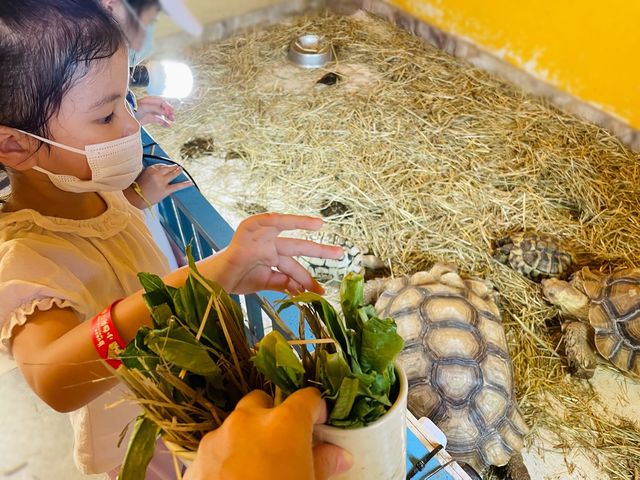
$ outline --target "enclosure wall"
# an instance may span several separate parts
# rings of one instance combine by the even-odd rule
[[[443,30],[465,38],[512,64],[561,89],[599,107],[636,127],[640,127],[640,64],[635,60],[640,47],[640,31],[636,22],[640,15],[640,2],[625,0],[613,0],[606,3],[598,0],[540,0],[536,2],[504,0],[386,0],[391,4]]]
[[[285,3],[293,3],[289,0],[235,0],[231,1],[225,0],[183,0],[197,19],[204,25],[226,19],[240,16],[249,12]],[[165,16],[163,15],[160,20],[158,27],[158,36],[161,37],[178,32],[179,28]],[[302,0],[298,3],[306,3]]]

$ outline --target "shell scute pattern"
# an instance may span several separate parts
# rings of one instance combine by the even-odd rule
[[[604,278],[600,283],[599,297],[592,300],[589,316],[589,322],[594,327],[596,347],[601,354],[622,370],[640,375],[640,270],[624,270],[612,274]]]
[[[607,273],[591,270],[585,267],[573,275],[570,282],[551,279],[543,281],[542,286],[545,297],[552,303],[561,307],[564,312],[568,314],[563,325],[565,333],[565,349],[570,370],[577,376],[588,379],[593,375],[597,362],[589,336],[594,334],[596,351],[620,370],[640,377],[640,269],[628,269]]]
[[[576,262],[575,254],[565,241],[550,235],[531,231],[520,231],[496,240],[496,247],[494,257],[499,261],[509,265],[514,269],[534,281],[549,278],[565,278],[570,274]]]
[[[359,274],[364,274],[363,255],[362,250],[356,246],[347,238],[332,232],[320,232],[306,234],[305,239],[324,244],[335,245],[341,246],[344,250],[344,254],[342,258],[337,260],[306,257],[302,256],[298,257],[300,264],[308,270],[314,278],[323,283],[338,282],[348,273],[352,272]]]
[[[430,271],[392,280],[386,284],[375,306],[381,316],[394,318],[398,326],[398,331],[405,340],[405,347],[398,358],[405,368],[409,381],[409,408],[417,417],[428,416],[444,431],[448,438],[447,450],[458,460],[468,463],[480,473],[490,465],[505,465],[514,453],[523,447],[523,436],[529,431],[515,402],[513,372],[505,335],[491,285],[481,279],[463,279],[452,265],[437,264]]]

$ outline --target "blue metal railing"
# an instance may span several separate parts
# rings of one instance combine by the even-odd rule
[[[192,252],[196,260],[202,259],[226,247],[232,239],[233,229],[197,188],[191,187],[172,194],[158,204],[160,215],[160,222],[173,243],[184,255],[187,246],[191,244]],[[261,297],[273,303],[286,297],[282,294],[267,291],[256,294],[234,297],[238,303],[244,302],[248,318],[248,330],[255,341],[264,336],[264,322],[261,305]],[[145,166],[163,162],[162,158],[169,160],[167,154],[154,140],[146,130],[142,128],[142,138],[145,156],[144,160]],[[296,312],[292,309],[282,312],[282,317],[289,327],[297,329],[298,317]],[[179,176],[177,181],[186,181],[186,176]]]

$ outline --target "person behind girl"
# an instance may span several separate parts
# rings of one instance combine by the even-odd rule
[[[165,12],[182,28],[194,36],[200,36],[202,27],[185,6],[182,0],[98,0],[119,25],[128,44],[129,70],[152,55],[156,23],[161,11]],[[146,224],[150,230],[155,241],[168,256],[172,270],[186,263],[170,240],[159,221],[159,210],[157,204],[167,196],[180,190],[193,186],[192,181],[175,181],[183,172],[183,168],[176,164],[156,163],[144,168],[132,184],[122,191],[129,202],[144,212]],[[136,118],[142,125],[155,124],[169,128],[175,119],[174,107],[164,99],[156,96],[148,96],[137,99],[130,90],[127,97]]]
[[[166,12],[176,24],[195,37],[202,33],[202,27],[185,6],[182,0],[100,0],[101,5],[112,15],[120,27],[128,43],[129,68],[133,67],[147,59],[152,54],[156,23],[161,11]],[[154,206],[168,195],[192,185],[191,181],[173,182],[182,172],[180,165],[167,165],[159,163],[145,168],[135,180],[134,184],[124,189],[125,196],[134,205],[141,209],[153,208],[154,214],[145,211],[147,224],[151,229],[157,242],[166,248],[167,240],[159,230],[159,223],[155,217],[158,213]],[[176,118],[173,106],[161,97],[149,96],[136,99],[130,91],[128,98],[134,110],[135,117],[142,125],[155,124],[168,128]]]
[[[0,350],[12,354],[32,390],[56,411],[70,412],[75,436],[75,461],[84,473],[112,472],[121,464],[127,439],[119,443],[119,435],[138,413],[138,408],[122,400],[127,393],[103,360],[110,356],[100,341],[101,335],[111,336],[121,346],[133,338],[140,326],[152,324],[142,298],[136,273],[143,271],[162,275],[167,285],[182,286],[188,273],[184,268],[169,272],[167,260],[150,237],[139,210],[126,201],[122,193],[143,168],[139,126],[126,103],[128,72],[126,43],[115,21],[93,0],[3,0],[0,4],[0,160],[7,169],[12,192],[0,212]],[[248,218],[240,224],[229,247],[199,262],[200,272],[230,292],[241,294],[270,289],[295,293],[306,290],[321,292],[322,288],[293,257],[298,255],[340,258],[343,249],[279,236],[286,229],[321,229],[322,219],[290,215],[264,214]]]

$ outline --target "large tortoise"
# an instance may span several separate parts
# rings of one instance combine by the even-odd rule
[[[564,278],[569,275],[576,262],[575,255],[568,243],[554,236],[529,230],[515,232],[495,241],[495,247],[494,257],[502,263],[509,265],[514,269],[534,281],[538,281],[547,278]]]
[[[593,271],[586,267],[574,274],[570,282],[552,279],[542,281],[543,294],[550,302],[560,307],[567,317],[562,326],[564,334],[565,351],[570,370],[576,377],[589,378],[593,376],[597,360],[591,341],[594,337],[596,350],[606,359],[622,371],[638,376],[640,372],[640,269],[626,269],[609,274]]]
[[[528,428],[519,411],[514,394],[514,376],[500,313],[495,302],[495,291],[489,283],[476,278],[462,279],[453,265],[437,264],[430,271],[417,273],[410,277],[371,280],[365,286],[365,302],[372,303],[377,298],[375,308],[382,317],[391,316],[398,324],[398,333],[405,339],[405,347],[399,357],[409,379],[409,408],[416,417],[428,416],[448,437],[447,449],[456,460],[467,463],[481,474],[491,465],[507,466],[507,475],[518,480],[530,478],[519,453]]]

